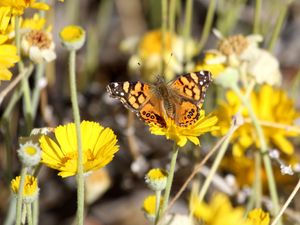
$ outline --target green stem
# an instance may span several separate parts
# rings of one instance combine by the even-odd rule
[[[164,213],[167,208],[170,195],[170,193],[174,176],[175,169],[178,152],[179,148],[175,142],[174,144],[172,154],[171,162],[170,167],[168,174],[167,183],[164,195],[163,201],[162,214],[164,214]]]
[[[263,159],[264,165],[266,172],[268,183],[270,193],[273,205],[273,215],[277,215],[279,211],[279,202],[277,190],[274,176],[272,168],[271,161],[268,154],[267,155],[268,148],[262,128],[259,123],[259,122],[251,105],[248,100],[241,92],[236,83],[233,83],[231,87],[232,89],[240,99],[245,107],[247,108],[250,117],[256,130],[258,137],[260,145],[261,154],[263,154]],[[278,223],[280,225],[283,223],[280,220]]]
[[[260,19],[261,11],[262,1],[260,0],[256,0],[255,3],[255,7],[254,20],[253,33],[255,34],[259,34],[260,32]]]
[[[6,216],[4,223],[4,225],[12,225],[16,217],[16,198],[13,196],[11,196],[10,199],[9,208],[7,213]]]
[[[275,27],[273,31],[271,39],[268,46],[268,50],[271,52],[272,52],[279,37],[280,33],[281,30],[287,14],[288,8],[290,3],[285,3],[284,6],[280,7],[280,11],[277,22],[276,23]]]
[[[255,207],[257,208],[261,208],[261,200],[262,192],[261,175],[261,156],[259,152],[255,152],[255,156],[254,154],[255,160],[255,190],[254,188],[255,196]]]
[[[175,28],[176,14],[176,4],[177,0],[170,0],[170,4],[169,17],[169,30],[172,38],[175,32]]]
[[[188,0],[186,1],[185,16],[185,21],[183,37],[184,37],[183,50],[184,54],[184,58],[183,62],[187,64],[189,64],[188,63],[190,59],[188,58],[187,49],[188,44],[187,44],[190,38],[191,30],[193,6],[193,0]],[[187,72],[187,68],[185,68],[185,72]]]
[[[210,2],[208,10],[205,21],[204,27],[202,33],[201,38],[198,44],[197,49],[197,51],[199,54],[202,50],[209,36],[212,25],[214,13],[215,13],[216,4],[216,0],[210,0]]]
[[[161,3],[162,10],[161,11],[162,14],[161,15],[162,21],[161,25],[162,33],[162,40],[161,56],[162,54],[161,69],[162,67],[161,72],[162,76],[165,76],[165,58],[166,48],[167,30],[167,3],[168,5],[167,0],[162,0]]]
[[[33,225],[32,211],[32,207],[31,203],[27,203],[26,205],[27,215],[27,219],[28,225]]]
[[[36,115],[39,102],[41,89],[40,84],[40,82],[43,76],[44,72],[44,65],[45,64],[41,63],[37,65],[35,75],[35,83],[32,96],[32,114],[34,119]]]
[[[32,110],[31,103],[30,90],[27,76],[24,76],[21,83],[22,87],[23,94],[24,98],[24,117],[25,117],[27,133],[29,133],[32,129]],[[24,69],[24,65],[21,56],[21,46],[20,27],[20,20],[19,16],[15,16],[15,39],[17,51],[18,56],[20,57],[20,62],[19,60],[18,65],[19,73],[21,73]]]
[[[155,192],[156,196],[156,206],[155,210],[156,208],[155,216],[155,220],[154,224],[156,225],[159,220],[160,205],[161,197],[161,191],[157,191]]]
[[[77,95],[76,80],[75,65],[76,53],[75,49],[70,51],[69,60],[69,71],[71,98],[73,114],[76,128],[77,144],[78,151],[77,168],[77,187],[78,185],[77,194],[77,224],[79,225],[83,225],[84,211],[84,186],[83,167],[83,163],[82,142],[81,137],[80,120],[79,105],[78,107]]]
[[[27,172],[27,168],[25,167],[24,166],[21,170],[20,178],[20,182],[17,197],[16,214],[16,220],[15,225],[19,225],[21,224],[21,220],[22,214],[23,192],[25,181],[26,174]]]
[[[39,198],[36,198],[34,202],[33,203],[33,225],[38,225],[39,208]]]
[[[226,138],[222,144],[218,153],[215,159],[207,177],[204,182],[204,183],[199,193],[199,201],[201,202],[204,198],[205,194],[206,194],[208,189],[215,174],[219,166],[221,161],[223,158],[225,154],[227,149],[230,142],[230,139],[232,135],[235,131],[237,127],[234,123],[229,131]],[[191,213],[193,213],[192,211]]]

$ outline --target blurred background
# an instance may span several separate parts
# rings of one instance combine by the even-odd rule
[[[91,0],[87,1],[73,0],[63,1],[46,1],[53,7],[45,13],[46,23],[51,26],[56,48],[57,60],[46,65],[45,73],[48,81],[47,87],[42,90],[40,105],[34,127],[52,127],[72,121],[72,114],[68,83],[68,52],[62,47],[58,35],[59,31],[66,25],[75,24],[82,26],[87,32],[86,44],[77,54],[77,72],[79,99],[82,119],[96,121],[102,125],[111,127],[117,135],[120,148],[115,159],[107,168],[93,174],[87,180],[87,196],[86,225],[133,225],[148,224],[141,209],[144,197],[150,193],[144,182],[144,175],[151,167],[165,167],[169,162],[169,154],[172,144],[163,137],[154,136],[149,133],[148,128],[123,106],[120,102],[110,98],[106,92],[106,85],[113,81],[134,81],[138,80],[149,81],[157,73],[143,74],[143,63],[130,59],[138,51],[139,40],[150,31],[160,29],[162,25],[162,0]],[[300,1],[264,0],[262,4],[259,33],[264,37],[261,47],[268,47],[279,16],[284,18],[280,34],[272,53],[278,58],[283,76],[283,87],[288,89],[300,80],[296,75],[299,69],[300,57]],[[54,225],[73,224],[76,211],[76,185],[74,177],[62,179],[56,175],[56,171],[42,167],[39,175],[40,195],[40,225]],[[255,0],[217,0],[211,27],[217,29],[225,36],[236,34],[248,35],[253,33],[253,20],[255,8]],[[1,225],[8,209],[10,192],[9,187],[10,176],[18,174],[20,167],[15,153],[10,162],[6,159],[3,132],[10,132],[13,139],[12,149],[18,149],[18,138],[21,134],[25,119],[21,117],[21,104],[19,104],[9,118],[12,122],[10,128],[2,127],[0,138],[0,221]],[[189,35],[197,44],[201,40],[210,0],[176,0],[175,18],[173,25],[177,35],[183,35],[186,30],[186,2],[192,2],[192,9]],[[211,148],[212,137],[206,135],[201,141],[201,152],[188,145],[182,151],[179,160],[172,192],[175,193],[191,172],[193,164]],[[201,62],[205,51],[215,47],[219,39],[210,30],[199,53],[192,56],[194,63]],[[173,211],[187,213],[188,190],[176,204]],[[5,169],[8,163],[11,163],[13,174],[7,175]],[[0,109],[2,115],[7,104],[7,99]],[[212,99],[207,107],[211,109],[215,104]],[[26,17],[35,14],[29,10]],[[295,104],[300,107],[299,97]],[[174,56],[170,55],[170,65]],[[176,72],[173,76],[180,74]]]

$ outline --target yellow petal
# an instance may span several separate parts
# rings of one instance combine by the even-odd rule
[[[283,135],[278,134],[276,135],[275,133],[275,135],[271,137],[271,138],[275,145],[285,153],[289,155],[293,154],[294,152],[294,148],[290,141],[283,136]]]

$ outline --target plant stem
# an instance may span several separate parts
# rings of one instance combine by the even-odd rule
[[[38,218],[39,214],[39,198],[35,198],[37,199],[33,202],[33,225],[38,225],[38,221],[39,217]]]
[[[260,0],[256,0],[255,3],[255,9],[254,18],[253,33],[255,34],[259,34],[260,32],[260,19],[261,11],[262,1]]]
[[[156,206],[155,210],[156,208],[155,216],[155,220],[154,224],[156,225],[159,220],[160,204],[161,196],[161,192],[160,190],[155,192],[156,196]]]
[[[226,138],[222,144],[218,153],[215,159],[208,175],[204,182],[199,194],[199,201],[201,202],[206,194],[210,184],[214,176],[227,149],[230,142],[230,139],[232,135],[235,131],[237,127],[235,124],[233,124],[226,137]],[[233,123],[235,123],[234,121]]]
[[[185,16],[185,22],[183,34],[184,39],[183,48],[184,58],[183,62],[186,64],[185,67],[186,67],[188,63],[190,59],[189,60],[187,51],[188,43],[188,42],[190,38],[191,30],[193,6],[193,0],[188,0],[186,1]],[[187,72],[187,68],[184,68],[185,72]]]
[[[4,221],[4,225],[12,225],[16,217],[16,198],[14,196],[10,196],[9,208]]]
[[[25,76],[24,76],[21,83],[22,84],[22,88],[24,99],[24,115],[26,122],[26,127],[27,131],[25,132],[29,133],[32,129],[32,110],[31,103],[30,90],[28,80],[29,79]],[[20,20],[19,16],[15,16],[15,39],[16,43],[17,53],[20,58],[20,60],[18,63],[19,74],[20,73],[22,73],[24,69],[23,60],[22,62],[21,53],[21,46],[20,41],[21,43],[20,36]]]
[[[176,14],[176,6],[177,0],[170,0],[170,4],[169,19],[169,30],[172,38],[175,32],[175,28]]]
[[[27,219],[28,225],[33,225],[32,211],[32,207],[31,203],[27,203],[26,205],[27,213]]]
[[[266,173],[267,176],[269,189],[273,205],[273,215],[277,215],[279,211],[279,203],[277,190],[274,175],[272,169],[271,161],[268,154],[267,155],[268,148],[262,128],[259,123],[259,122],[251,105],[248,100],[241,92],[236,83],[233,83],[231,87],[232,89],[240,99],[245,107],[247,108],[249,115],[252,120],[252,121],[257,133],[260,145],[261,154],[263,154],[263,160]],[[282,224],[280,220],[278,224]]]
[[[23,167],[21,170],[20,178],[20,182],[17,197],[16,214],[16,220],[15,225],[21,225],[22,209],[23,201],[23,192],[25,181],[25,179],[27,171],[27,167]]]
[[[255,207],[257,208],[261,208],[261,200],[262,192],[261,175],[261,156],[259,152],[255,152],[255,156],[254,154],[255,160],[255,187],[254,191],[255,193]]]
[[[76,80],[75,65],[76,53],[75,49],[70,51],[69,60],[69,71],[71,98],[74,120],[76,128],[77,146],[78,150],[77,169],[77,224],[79,225],[83,225],[84,211],[84,186],[83,167],[83,163],[82,142],[81,137],[80,120],[79,105],[78,107],[77,95]]]
[[[40,97],[41,87],[40,82],[43,76],[44,72],[44,63],[41,63],[37,65],[35,75],[35,83],[32,96],[32,114],[33,118],[35,118],[39,102]]]
[[[277,22],[276,23],[274,30],[272,34],[272,36],[268,46],[268,49],[271,53],[274,49],[275,45],[276,44],[279,37],[280,33],[281,30],[286,17],[287,11],[290,3],[285,3],[284,6],[280,7],[280,11]]]
[[[175,169],[177,157],[179,148],[175,142],[174,143],[170,167],[168,174],[167,183],[164,195],[163,202],[162,213],[163,215],[168,205],[169,198],[173,180]]]
[[[162,43],[161,54],[162,58],[161,65],[161,72],[162,76],[165,76],[165,56],[166,51],[167,33],[167,3],[168,5],[167,0],[162,0],[161,3],[162,10],[161,11],[162,15],[161,13],[162,24],[161,22],[162,35],[161,39]]]
[[[299,179],[297,184],[287,200],[283,206],[280,211],[276,216],[271,225],[276,225],[276,224],[279,220],[284,212],[287,208],[289,204],[290,204],[292,200],[295,196],[298,191],[299,191],[300,187],[300,179]]]
[[[216,4],[216,0],[210,0],[210,2],[208,10],[205,21],[204,27],[202,33],[201,38],[197,46],[197,51],[199,54],[202,50],[209,36],[210,31],[212,26],[213,18],[215,12]]]

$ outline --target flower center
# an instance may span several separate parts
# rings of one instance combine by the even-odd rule
[[[25,152],[30,155],[35,155],[37,153],[37,149],[35,147],[31,146],[27,146],[25,149]]]
[[[26,39],[29,43],[32,46],[36,46],[41,49],[45,49],[49,48],[51,44],[51,40],[47,34],[43,31],[37,30],[32,30],[26,35]]]
[[[223,54],[227,56],[232,54],[236,54],[239,55],[247,48],[248,44],[248,42],[246,38],[242,35],[234,35],[222,40],[221,40],[218,46],[218,48]]]

